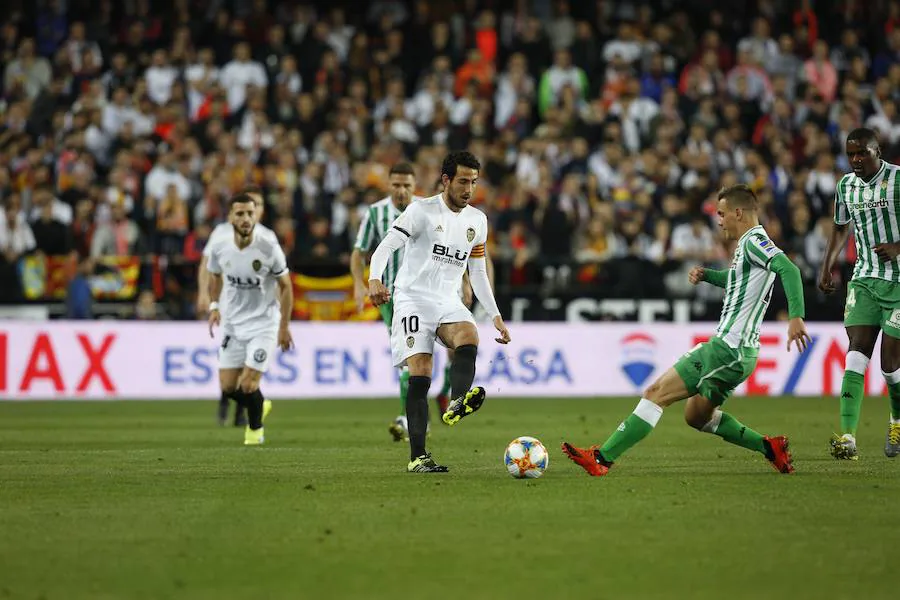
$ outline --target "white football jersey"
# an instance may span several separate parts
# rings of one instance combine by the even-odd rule
[[[223,331],[239,340],[248,339],[277,327],[280,321],[280,314],[276,279],[288,272],[285,255],[280,245],[254,231],[251,243],[243,249],[239,249],[232,236],[220,238],[211,244],[208,266],[210,273],[221,274],[223,278],[223,288],[220,301]]]
[[[468,206],[458,213],[449,209],[440,194],[411,203],[393,224],[394,229],[407,237],[404,258],[394,284],[394,298],[397,303],[410,300],[418,302],[459,302],[461,282],[467,267],[468,258],[484,257],[488,227],[486,214],[474,207]]]

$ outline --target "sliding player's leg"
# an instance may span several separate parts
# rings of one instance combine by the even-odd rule
[[[785,473],[793,471],[788,439],[783,436],[770,437],[764,436],[744,425],[730,414],[721,410],[720,405],[698,393],[687,400],[684,413],[686,423],[699,431],[717,435],[727,442],[761,454],[779,471]],[[715,398],[719,395],[707,389],[706,392]]]
[[[704,418],[703,428],[713,417],[715,410],[710,406],[718,406],[730,395],[731,391],[749,376],[755,365],[757,355],[735,351],[716,337],[708,342],[698,345],[679,359],[673,367],[668,370],[648,388],[632,414],[623,421],[602,446],[583,449],[564,442],[563,450],[566,455],[590,474],[596,476],[605,475],[619,457],[646,437],[658,423],[664,408],[678,401],[699,395],[709,400],[702,403],[697,399],[688,411],[686,418],[695,424]],[[737,437],[732,436],[734,424],[739,429],[743,426],[729,417],[722,431],[722,438],[727,435],[736,441]],[[787,464],[786,470],[790,464],[789,457],[778,459]]]
[[[612,465],[625,452],[640,442],[653,430],[663,413],[663,408],[692,395],[685,382],[675,368],[670,368],[647,389],[634,410],[617,428],[601,446],[591,446],[587,448],[578,447],[563,441],[562,448],[567,457],[587,471],[592,476],[606,475]]]

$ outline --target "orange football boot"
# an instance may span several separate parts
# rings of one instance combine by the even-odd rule
[[[603,476],[607,474],[613,463],[603,460],[599,453],[599,446],[592,446],[586,449],[576,447],[564,441],[561,447],[566,456],[575,463],[581,467],[591,476]]]
[[[788,474],[794,472],[791,454],[789,450],[789,442],[786,436],[767,437],[767,435],[764,439],[767,445],[768,451],[766,457],[776,470],[781,473]]]

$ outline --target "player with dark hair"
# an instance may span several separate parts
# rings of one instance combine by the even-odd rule
[[[263,421],[271,408],[271,401],[265,400],[259,388],[261,378],[267,370],[276,346],[287,352],[293,345],[289,327],[293,305],[293,288],[282,247],[256,232],[257,206],[250,194],[239,194],[229,200],[229,220],[233,228],[231,239],[220,238],[211,244],[208,265],[210,280],[209,332],[212,338],[214,327],[222,323],[223,337],[219,352],[219,378],[222,391],[246,408],[248,418],[244,445],[259,445],[264,443]]]
[[[234,236],[234,228],[230,222],[226,221],[218,225],[212,230],[203,251],[198,268],[197,315],[207,317],[210,303],[210,280],[207,266],[209,255],[214,243],[222,239],[229,240]],[[276,234],[270,229],[259,223],[264,214],[264,201],[261,188],[257,186],[247,186],[242,193],[250,196],[256,206],[256,224],[254,228],[254,234],[263,237],[278,246],[278,240]],[[220,425],[225,426],[228,417],[229,397],[222,389],[217,410],[217,417]],[[236,403],[234,419],[234,427],[244,427],[247,423],[246,411],[240,403]]]
[[[859,128],[850,132],[846,141],[846,153],[853,172],[843,176],[837,184],[834,201],[834,225],[819,273],[819,289],[828,294],[836,290],[831,274],[836,261],[846,247],[852,220],[857,256],[852,278],[848,285],[844,315],[844,322],[849,341],[840,396],[841,434],[832,436],[831,451],[834,458],[844,460],[858,460],[858,452],[855,438],[865,389],[865,374],[878,337],[881,332],[881,369],[889,390],[890,402],[890,416],[884,451],[889,458],[900,454],[900,285],[900,211],[896,208],[900,198],[900,168],[883,160],[876,134],[872,129]]]
[[[406,409],[410,444],[410,460],[406,471],[420,473],[448,472],[448,467],[437,464],[425,450],[428,418],[427,397],[431,379],[435,341],[455,351],[451,369],[453,399],[441,418],[447,425],[455,425],[460,419],[477,411],[485,400],[485,390],[480,387],[472,388],[479,339],[473,316],[460,299],[459,290],[463,275],[468,267],[473,293],[486,309],[500,335],[497,341],[506,344],[511,339],[496,304],[488,278],[484,258],[488,232],[487,218],[484,213],[470,205],[481,167],[476,157],[468,152],[452,152],[443,160],[441,174],[444,190],[440,194],[412,203],[395,222],[372,256],[369,279],[369,296],[377,306],[394,299],[391,339],[392,354],[395,367],[408,366],[410,374]],[[382,276],[393,253],[403,247],[405,256],[394,284],[393,294],[382,282]]]
[[[658,423],[664,408],[687,398],[684,414],[687,423],[698,430],[716,435],[728,442],[761,453],[780,473],[791,473],[793,469],[787,438],[763,436],[744,425],[720,408],[731,394],[755,369],[759,346],[759,329],[768,304],[776,275],[780,278],[785,289],[789,305],[788,350],[794,342],[801,353],[810,341],[804,322],[804,301],[800,271],[773,242],[759,223],[756,196],[748,186],[738,185],[719,191],[717,211],[719,224],[726,238],[737,241],[730,269],[719,271],[696,267],[689,274],[690,282],[695,285],[705,281],[726,290],[721,317],[714,336],[685,354],[647,389],[633,413],[622,422],[603,445],[582,449],[565,442],[562,446],[564,453],[592,476],[605,476],[620,456],[647,436]]]

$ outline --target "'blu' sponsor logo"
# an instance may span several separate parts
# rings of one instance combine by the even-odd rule
[[[656,340],[649,335],[641,333],[634,333],[623,338],[620,343],[622,354],[622,361],[621,368],[630,381],[637,387],[643,385],[654,371],[656,354]]]

